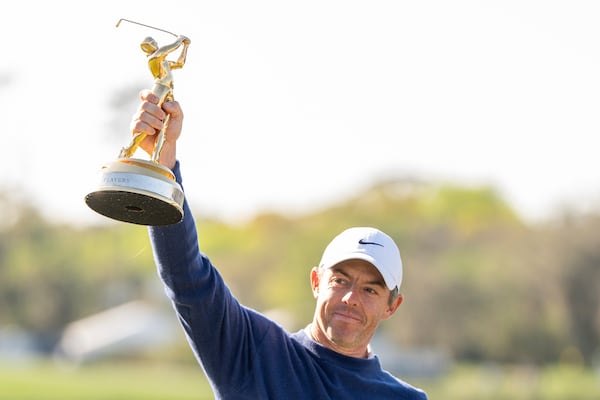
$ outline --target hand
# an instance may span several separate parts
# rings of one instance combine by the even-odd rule
[[[139,147],[152,156],[157,135],[163,127],[166,116],[169,115],[169,120],[166,126],[165,137],[165,141],[160,156],[159,163],[171,169],[175,166],[176,158],[176,142],[182,132],[183,112],[178,102],[174,101],[162,103],[162,108],[158,106],[159,98],[149,90],[143,90],[140,94],[141,103],[133,117],[130,127],[133,135],[141,133],[146,135]]]

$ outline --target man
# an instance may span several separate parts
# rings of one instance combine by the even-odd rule
[[[324,251],[320,264],[310,271],[310,283],[317,304],[312,324],[292,335],[264,316],[238,303],[207,256],[200,252],[194,219],[186,201],[184,205],[184,219],[179,224],[148,228],[159,274],[173,303],[193,351],[203,368],[218,399],[427,399],[425,393],[392,376],[381,368],[378,358],[372,354],[369,345],[379,323],[392,316],[403,300],[399,290],[402,278],[402,265],[399,251],[392,238],[377,229],[364,227],[350,228],[334,238]],[[158,107],[159,99],[148,90],[141,93],[142,102],[131,124],[133,134],[145,133],[145,139],[139,146],[151,155],[153,148],[153,139],[163,127],[163,121],[169,116],[165,132],[166,137],[159,162],[172,170],[181,184],[180,165],[176,158],[176,142],[182,130],[183,114],[178,102],[170,101]]]

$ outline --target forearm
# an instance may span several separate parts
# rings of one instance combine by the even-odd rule
[[[203,284],[202,274],[208,273],[211,268],[210,263],[202,257],[199,247],[195,221],[186,199],[183,206],[184,210],[184,216],[182,221],[173,225],[149,227],[149,235],[158,272],[167,288],[169,296],[174,302],[181,302],[198,301],[191,299],[184,300],[188,297],[196,298],[198,290],[194,287]],[[175,163],[173,170],[178,183],[183,184],[179,167],[179,163]]]
[[[239,304],[235,300],[216,269],[207,257],[200,252],[196,227],[193,216],[186,200],[184,204],[184,217],[182,221],[173,225],[149,227],[149,234],[159,275],[165,286],[167,294],[174,304],[186,330],[192,341],[205,340],[208,336],[218,334],[219,324],[223,323],[223,315],[233,318],[227,322],[240,321],[237,316],[240,312]],[[173,170],[180,184],[181,178],[178,162]],[[212,329],[205,328],[212,325]]]
[[[148,228],[159,275],[164,283],[167,294],[172,301],[195,354],[211,378],[217,381],[242,381],[247,379],[247,371],[244,366],[251,362],[252,354],[258,343],[261,343],[266,333],[275,325],[240,305],[231,293],[218,272],[206,256],[200,252],[197,233],[193,217],[186,201],[184,205],[184,218],[179,224]],[[181,178],[178,162],[173,171],[181,184]]]

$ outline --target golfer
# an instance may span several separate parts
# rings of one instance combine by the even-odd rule
[[[186,200],[183,220],[177,224],[148,228],[158,271],[194,353],[208,378],[217,399],[285,400],[364,399],[427,399],[427,394],[384,371],[377,356],[373,354],[369,344],[380,322],[392,316],[404,299],[399,291],[402,279],[402,265],[399,250],[392,239],[378,229],[367,227],[353,227],[342,232],[326,246],[319,265],[310,271],[310,283],[316,303],[313,321],[297,333],[289,333],[276,323],[257,312],[240,304],[232,294],[207,256],[200,252],[195,222]],[[158,106],[159,98],[148,90],[140,93],[141,103],[133,118],[131,126],[132,134],[145,133],[145,139],[139,146],[151,155],[153,150],[153,140],[163,127],[163,120],[169,115],[165,133],[166,138],[158,161],[173,171],[178,182],[182,183],[180,164],[176,157],[176,143],[182,130],[183,112],[178,102],[168,101]]]

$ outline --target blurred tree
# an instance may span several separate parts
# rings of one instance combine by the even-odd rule
[[[297,218],[267,212],[241,225],[232,225],[197,215],[201,249],[210,256],[235,294],[244,304],[262,311],[284,308],[294,316],[293,329],[299,329],[311,320],[314,306],[308,279],[310,268],[318,264],[322,251],[332,237],[346,227],[357,225],[377,226],[389,233],[399,243],[405,267],[402,291],[406,299],[395,317],[385,322],[381,329],[400,346],[439,347],[461,360],[546,363],[558,360],[563,350],[575,346],[588,361],[599,346],[600,218],[590,215],[534,226],[525,225],[493,189],[430,184],[409,180],[383,182],[342,202]],[[101,227],[78,228],[47,223],[25,199],[12,190],[0,192],[3,217],[0,222],[0,327],[14,324],[52,340],[67,322],[127,301],[146,296],[146,281],[158,282],[145,227],[126,224],[111,224]]]
[[[577,348],[587,365],[591,365],[600,350],[600,237],[598,233],[600,229],[600,218],[589,216],[585,219],[575,218],[568,218],[563,226],[565,239],[563,242],[566,247],[562,258],[564,267],[562,277],[565,290],[566,303],[568,307],[568,320],[571,330],[573,343],[569,343]]]

